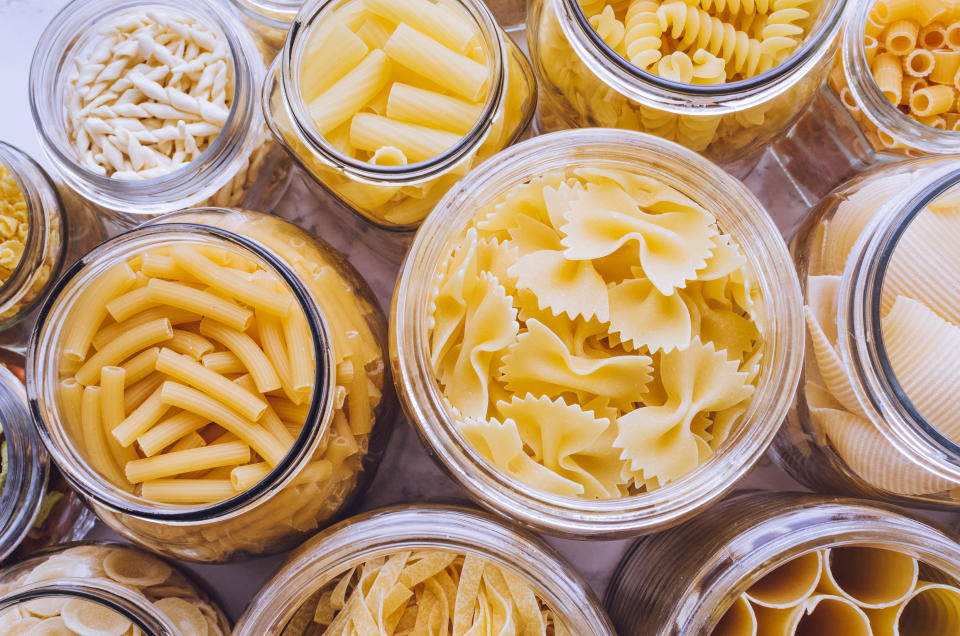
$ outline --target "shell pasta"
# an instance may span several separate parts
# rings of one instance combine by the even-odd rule
[[[585,167],[543,175],[513,188],[481,210],[440,267],[430,302],[432,315],[430,339],[432,369],[466,442],[501,471],[541,490],[572,497],[610,499],[656,489],[695,470],[720,447],[746,411],[753,394],[763,350],[763,303],[753,271],[736,239],[718,229],[714,216],[694,201],[656,179],[629,172]]]

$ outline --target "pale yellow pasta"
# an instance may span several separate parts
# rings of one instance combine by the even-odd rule
[[[126,476],[134,484],[199,470],[206,470],[224,466],[242,465],[250,461],[250,447],[240,442],[228,442],[228,443],[205,446],[201,448],[171,452],[148,458],[136,460],[125,465]]]
[[[368,56],[336,83],[319,96],[310,102],[309,107],[310,116],[321,134],[329,133],[352,117],[365,105],[387,86],[390,79],[391,64],[384,52],[380,50],[373,50]]]
[[[210,420],[200,415],[186,411],[182,411],[158,423],[136,439],[141,451],[147,458],[157,454],[180,439],[203,428],[209,424]]]
[[[30,226],[24,194],[16,180],[6,166],[0,163],[0,287],[4,284],[13,274],[20,262],[27,239]]]
[[[116,485],[127,488],[129,485],[117,465],[107,443],[106,435],[101,418],[101,397],[102,389],[97,386],[87,386],[83,391],[81,409],[81,426],[88,459],[94,468]]]
[[[465,101],[436,92],[397,82],[391,88],[387,104],[386,114],[390,119],[465,135],[477,123],[482,110],[482,105]]]
[[[161,318],[167,318],[173,326],[200,320],[201,315],[188,311],[168,307],[158,306],[143,311],[124,321],[111,324],[98,331],[92,341],[93,347],[98,350],[114,339],[125,330]]]
[[[217,373],[210,370],[189,357],[179,354],[165,348],[160,351],[156,365],[158,371],[193,387],[209,395],[215,396],[233,411],[253,421],[257,421],[268,406],[263,399],[244,389]]]
[[[779,566],[755,583],[743,595],[752,605],[781,610],[794,607],[813,594],[821,580],[824,567],[822,553],[815,551],[795,558]]]
[[[282,387],[277,371],[265,353],[249,335],[211,320],[202,320],[199,329],[201,334],[218,342],[236,357],[253,378],[259,391],[263,393],[269,393]]]
[[[233,353],[229,351],[220,351],[203,355],[200,362],[205,367],[213,371],[222,375],[230,375],[243,374],[247,373],[247,369],[243,362]]]
[[[90,311],[82,317],[78,317],[67,326],[63,346],[64,356],[70,360],[79,361],[85,360],[94,335],[107,315],[106,303],[110,300],[123,293],[132,286],[135,280],[135,274],[128,264],[122,263],[111,268],[86,289],[79,300]]]
[[[466,53],[475,45],[479,38],[475,28],[468,23],[460,13],[441,3],[434,3],[427,0],[406,0],[402,3],[391,0],[364,0],[367,9],[394,24],[405,23],[425,33],[429,34],[445,46],[458,53]]]
[[[157,479],[144,482],[141,487],[142,496],[151,500],[164,503],[187,504],[195,504],[212,503],[233,497],[237,492],[229,480],[207,479]]]
[[[300,89],[305,100],[310,103],[343,77],[366,57],[369,50],[368,46],[343,23],[335,22],[317,36],[311,43],[305,59],[309,62],[319,56],[323,50],[335,50],[339,55],[326,57],[326,64],[306,63],[300,67]]]
[[[442,153],[460,141],[460,136],[440,130],[393,120],[370,113],[359,113],[353,117],[350,132],[350,141],[355,148],[372,152],[376,152],[385,146],[391,146],[400,150],[408,160],[415,162],[423,161]]]
[[[737,241],[719,229],[713,216],[697,203],[655,179],[624,171],[585,168],[548,174],[512,188],[481,209],[440,266],[431,298],[431,362],[442,392],[467,443],[496,468],[530,486],[564,496],[606,500],[655,489],[692,472],[722,444],[748,406],[763,345],[758,311],[762,303],[752,271]]]
[[[884,95],[893,104],[899,104],[901,100],[901,94],[903,75],[900,59],[892,53],[883,53],[876,56],[873,66],[873,73],[877,83]]]
[[[480,100],[488,82],[488,71],[485,65],[479,63],[464,55],[452,51],[429,35],[423,33],[401,22],[383,49],[392,61],[420,75],[430,79],[462,98],[474,101]]]
[[[102,368],[106,366],[114,366],[133,355],[155,344],[168,340],[173,337],[173,329],[168,320],[164,318],[146,323],[123,333],[93,355],[76,371],[76,379],[84,385],[89,385],[98,380]]]
[[[209,292],[193,288],[184,284],[156,278],[151,278],[146,288],[153,303],[166,305],[179,309],[193,312],[218,321],[236,329],[243,330],[248,328],[252,320],[252,311]]]
[[[907,19],[891,23],[885,30],[884,44],[889,52],[895,55],[902,56],[908,54],[916,47],[919,34],[919,24],[912,20]]]

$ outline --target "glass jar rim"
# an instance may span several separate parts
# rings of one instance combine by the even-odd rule
[[[12,553],[26,537],[42,504],[49,477],[49,459],[35,432],[26,400],[25,389],[19,391],[15,383],[21,382],[4,366],[0,364],[0,427],[6,444],[8,457],[8,473],[0,494],[0,563]]]
[[[794,558],[813,551],[859,545],[896,546],[916,558],[960,578],[960,547],[951,533],[928,521],[915,519],[897,507],[879,502],[804,493],[777,493],[753,491],[741,493],[723,502],[707,514],[721,515],[739,505],[761,502],[782,495],[795,496],[796,501],[783,503],[774,515],[763,513],[759,521],[746,530],[726,539],[710,558],[698,564],[697,570],[688,575],[688,589],[696,594],[696,600],[676,607],[678,613],[663,623],[679,630],[712,629],[711,620],[719,620],[729,601],[741,595],[754,583],[775,568]],[[605,606],[612,610],[623,585],[629,583],[630,575],[638,565],[634,556],[643,548],[643,540],[639,540],[630,547],[613,574],[605,596]],[[672,631],[664,634],[682,634],[688,631]],[[662,539],[664,534],[649,539]]]
[[[870,11],[877,0],[864,0],[852,3],[845,20],[842,38],[842,69],[852,97],[870,122],[897,142],[924,154],[954,154],[960,146],[960,131],[940,130],[924,124],[912,118],[893,105],[882,92],[875,80],[867,58],[863,40]]]
[[[543,0],[553,4],[557,11],[561,28],[578,57],[606,84],[622,95],[641,104],[680,114],[716,115],[744,110],[765,102],[786,91],[807,74],[829,50],[841,27],[846,9],[845,0],[831,0],[830,12],[818,30],[806,38],[803,44],[786,60],[765,73],[752,78],[716,85],[697,85],[675,82],[636,67],[609,46],[590,24],[578,0]]]
[[[915,219],[933,202],[949,191],[960,189],[960,169],[952,159],[960,159],[958,155],[953,158],[947,157],[915,161],[911,165],[936,164],[902,192],[880,208],[861,233],[850,254],[841,279],[837,312],[838,345],[842,353],[848,354],[851,364],[852,385],[858,400],[865,409],[876,416],[871,419],[883,436],[912,462],[946,480],[960,482],[960,444],[950,439],[927,421],[914,405],[896,377],[888,358],[881,323],[881,297],[887,271],[900,239]]]
[[[192,214],[210,212],[232,212],[228,209],[210,207],[187,210],[167,215],[106,241],[83,257],[60,278],[40,309],[37,324],[31,336],[27,357],[27,392],[34,421],[46,448],[68,482],[86,497],[111,510],[143,519],[188,524],[232,517],[254,508],[289,484],[315,451],[332,420],[334,364],[331,354],[332,340],[327,319],[298,274],[270,249],[240,234],[189,220]],[[65,444],[71,451],[66,453],[59,442],[65,435],[53,433],[47,419],[60,411],[55,396],[57,362],[52,321],[71,311],[82,290],[76,289],[78,277],[87,274],[87,283],[94,277],[89,270],[98,268],[97,277],[117,256],[126,257],[155,245],[157,240],[172,241],[178,236],[187,241],[201,237],[214,240],[233,249],[246,252],[273,270],[289,288],[304,312],[313,343],[315,360],[314,394],[304,425],[293,446],[265,478],[250,488],[227,500],[204,506],[162,504],[134,496],[109,483],[78,454],[69,440]],[[72,289],[73,295],[66,304],[60,297]],[[310,426],[310,422],[320,422],[319,426]]]
[[[36,270],[41,264],[49,243],[48,228],[50,219],[55,215],[60,225],[61,238],[69,231],[63,204],[55,185],[46,172],[34,159],[15,146],[0,141],[0,164],[8,170],[20,189],[27,208],[28,233],[21,258],[11,275],[0,287],[0,314],[15,305],[27,292],[36,279]],[[42,187],[50,192],[55,209],[50,209],[45,204],[44,198],[38,191],[38,186],[22,168],[34,171],[34,177],[42,180]],[[10,326],[32,310],[37,301],[32,301],[17,311],[16,315],[7,322],[1,321],[5,327]],[[60,249],[51,265],[51,279],[63,264],[64,250]]]
[[[293,21],[303,4],[303,0],[232,0],[233,4],[239,8],[244,14],[263,24],[280,29],[287,29]]]
[[[299,77],[303,59],[313,34],[330,12],[345,4],[357,0],[307,0],[294,20],[283,48],[268,72],[264,87],[263,103],[265,109],[270,107],[271,78],[276,78],[281,88],[282,104],[298,138],[311,152],[329,165],[359,181],[372,184],[389,183],[410,184],[438,177],[468,160],[487,138],[491,132],[496,114],[503,111],[506,102],[509,72],[507,42],[492,13],[482,0],[450,0],[463,9],[480,30],[489,54],[487,63],[490,86],[482,112],[474,126],[455,145],[433,158],[403,166],[381,166],[358,160],[341,153],[317,131],[308,113],[306,101],[301,94]],[[268,115],[267,121],[275,137],[283,138]]]
[[[744,185],[696,153],[664,139],[640,132],[608,129],[580,129],[548,134],[517,144],[479,166],[449,191],[419,230],[404,262],[393,300],[390,348],[399,395],[410,420],[446,470],[481,504],[531,527],[560,535],[603,537],[616,537],[651,532],[678,523],[726,493],[753,466],[771,442],[789,406],[800,375],[803,335],[800,286],[782,237],[765,210]],[[706,204],[712,213],[721,209],[726,217],[717,221],[738,240],[756,272],[768,310],[767,329],[771,332],[754,397],[738,426],[715,454],[689,474],[654,491],[614,499],[592,500],[556,495],[531,487],[495,468],[464,439],[445,404],[428,360],[427,309],[429,282],[447,248],[473,218],[477,206],[488,202],[503,191],[502,183],[514,184],[554,169],[570,168],[569,159],[584,160],[589,151],[607,158],[619,152],[632,167],[656,170],[660,177],[701,204],[710,201],[731,202],[724,206]],[[690,194],[691,186],[678,175],[686,170],[688,179],[700,179],[699,196]],[[736,449],[735,460],[724,456]],[[487,492],[490,487],[497,489],[495,498]],[[717,471],[724,472],[718,487]]]
[[[97,0],[87,2],[73,0],[57,13],[41,34],[31,60],[28,86],[30,110],[43,149],[60,175],[74,191],[107,207],[133,211],[136,215],[158,214],[198,204],[215,193],[233,174],[226,167],[240,158],[254,141],[262,116],[258,101],[260,85],[265,71],[254,41],[233,10],[228,10],[213,0],[195,0],[188,4],[171,0]],[[149,179],[123,180],[100,175],[81,164],[76,158],[73,148],[61,138],[62,126],[60,91],[61,70],[73,61],[65,58],[88,41],[89,23],[96,27],[109,23],[114,16],[133,11],[146,11],[152,8],[177,12],[199,19],[219,32],[226,42],[233,67],[234,92],[226,121],[210,145],[193,160],[169,173]]]
[[[596,636],[614,636],[613,629],[585,581],[549,546],[538,537],[507,525],[488,514],[460,506],[435,504],[419,504],[381,508],[352,517],[329,528],[295,550],[271,580],[250,603],[233,632],[238,636],[253,636],[266,633],[280,620],[286,620],[313,594],[354,564],[401,551],[422,549],[443,550],[475,554],[517,572],[533,582],[542,600],[568,623],[575,619],[586,626],[587,632],[574,629],[573,633],[590,633]]]

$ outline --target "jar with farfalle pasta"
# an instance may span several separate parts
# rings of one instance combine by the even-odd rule
[[[39,431],[54,460],[103,521],[121,534],[153,550],[190,561],[224,562],[288,549],[333,521],[364,490],[372,477],[392,426],[395,402],[385,358],[385,321],[367,284],[333,249],[285,221],[259,213],[206,207],[171,215],[108,241],[81,260],[60,282],[43,309],[28,357],[28,389]]]
[[[527,39],[541,89],[537,120],[540,131],[597,126],[643,131],[677,142],[740,174],[752,168],[764,148],[789,128],[809,104],[828,71],[838,45],[841,20],[846,3],[841,0],[587,0],[533,0],[528,16]]]
[[[267,210],[284,193],[291,168],[285,154],[273,143],[264,123],[260,94],[265,64],[250,33],[245,29],[238,13],[222,0],[199,0],[187,3],[170,0],[74,1],[56,15],[40,38],[30,69],[30,104],[42,147],[62,180],[81,197],[122,225],[131,226],[165,213],[199,205],[242,206]]]
[[[450,188],[474,166],[518,140],[527,132],[536,102],[536,84],[528,61],[480,0],[312,0],[303,6],[284,48],[268,73],[264,96],[270,129],[297,161],[327,192],[365,219],[388,229],[405,230],[416,228]]]
[[[329,634],[496,634],[500,636],[613,636],[614,632],[588,585],[564,560],[538,538],[504,525],[491,517],[462,508],[432,505],[417,505],[382,509],[352,517],[299,548],[251,603],[233,633],[237,636]]]
[[[956,251],[960,235],[960,168],[955,157],[909,161],[874,170],[846,184],[823,200],[806,229],[794,240],[793,250],[805,294],[804,317],[808,334],[803,375],[796,404],[775,445],[781,463],[801,482],[821,490],[859,494],[907,504],[957,508],[960,502],[960,434],[955,387],[960,386],[960,264]]]
[[[200,585],[177,567],[158,557],[127,545],[114,543],[85,542],[62,545],[38,554],[0,572],[0,633],[61,636],[226,636],[230,633],[230,623],[220,607]]]
[[[778,156],[795,183],[816,201],[850,176],[868,166],[909,158],[956,153],[960,147],[960,4],[943,0],[856,0],[845,18],[841,51],[830,73],[826,88],[789,137],[777,145]]]
[[[745,636],[774,634],[788,636],[875,636],[896,634],[902,636],[952,636],[960,632],[960,547],[956,533],[911,517],[905,510],[857,500],[796,493],[753,493],[735,496],[684,525],[635,543],[621,562],[608,587],[606,606],[619,633],[655,636]]]
[[[689,517],[733,486],[765,451],[789,405],[803,359],[799,288],[783,241],[764,209],[743,185],[706,160],[671,142],[637,132],[595,129],[556,133],[525,142],[482,165],[450,192],[417,234],[395,292],[391,332],[391,357],[398,389],[409,418],[441,465],[480,503],[524,524],[567,536],[618,536],[652,532]]]

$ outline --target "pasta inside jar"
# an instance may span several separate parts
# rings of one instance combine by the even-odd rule
[[[154,633],[172,633],[173,628],[184,636],[224,636],[230,633],[230,625],[222,610],[187,576],[163,560],[127,546],[91,543],[66,545],[20,563],[0,575],[0,632],[7,634],[58,634],[82,636],[97,635],[133,636]]]

